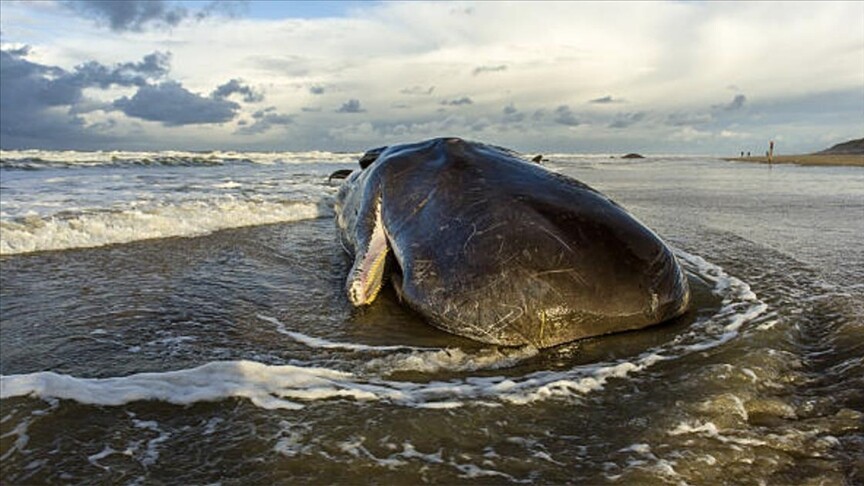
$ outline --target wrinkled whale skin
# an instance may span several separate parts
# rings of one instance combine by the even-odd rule
[[[369,151],[362,159],[364,167],[349,175],[340,188],[335,205],[337,227],[344,249],[355,260],[345,285],[350,299],[357,307],[370,304],[388,278],[403,303],[424,317],[428,323],[445,331],[482,342],[503,345],[528,345],[544,348],[582,338],[643,328],[678,316],[686,311],[690,294],[686,278],[671,250],[659,237],[612,200],[587,185],[520,158],[506,149],[455,138],[440,138],[417,143],[385,147]]]

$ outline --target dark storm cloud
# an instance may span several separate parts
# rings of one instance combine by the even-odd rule
[[[631,126],[637,123],[645,118],[646,114],[645,112],[638,112],[634,113],[627,113],[619,114],[613,122],[609,124],[609,128],[626,128]]]
[[[174,27],[187,20],[202,20],[213,16],[236,17],[247,7],[246,2],[238,1],[217,1],[193,3],[197,9],[194,14],[182,6],[163,0],[69,0],[61,2],[63,5],[82,16],[92,19],[109,27],[115,32],[130,31],[139,32],[151,27],[162,28]]]
[[[283,126],[292,124],[294,120],[293,116],[280,114],[276,112],[276,108],[271,106],[265,109],[253,113],[252,118],[256,121],[251,125],[245,126],[237,130],[237,134],[251,135],[265,132],[276,126]]]
[[[169,126],[196,124],[221,123],[233,119],[240,106],[236,103],[228,100],[211,97],[204,97],[186,90],[179,82],[167,81],[157,85],[140,87],[132,98],[123,97],[113,102],[113,106],[129,116],[151,121],[157,121]]]
[[[728,111],[732,111],[741,109],[744,105],[747,100],[746,96],[742,94],[737,94],[730,103],[727,104],[713,105],[712,108],[720,110]]]
[[[2,51],[2,81],[0,85],[0,96],[2,107],[2,133],[37,139],[56,139],[67,135],[81,138],[84,121],[76,115],[102,109],[106,111],[118,110],[129,116],[162,123],[173,126],[200,123],[219,123],[233,119],[240,105],[224,98],[233,93],[242,93],[248,100],[257,97],[251,89],[234,80],[218,87],[210,98],[190,92],[177,82],[161,81],[170,69],[170,54],[158,52],[147,55],[139,62],[130,62],[107,66],[92,60],[69,71],[28,61],[24,57],[29,51],[25,49]],[[112,86],[137,87],[137,91],[131,98],[123,97],[111,103],[96,102],[84,96],[84,88],[108,88]]]
[[[440,104],[447,106],[454,106],[469,105],[473,104],[473,100],[468,97],[463,97],[455,99],[447,100],[442,100]]]
[[[577,119],[575,115],[571,110],[568,105],[561,105],[554,110],[554,121],[557,123],[568,126],[576,126],[582,123]]]
[[[205,4],[194,16],[196,20],[202,20],[209,17],[218,16],[230,18],[236,18],[248,13],[249,8],[249,4],[248,0],[213,0]]]
[[[244,84],[238,79],[233,79],[228,82],[216,88],[211,95],[214,98],[225,99],[234,94],[241,94],[244,102],[260,102],[264,100],[264,95],[254,90],[249,86]]]
[[[89,142],[103,142],[110,139],[94,127],[86,128],[84,120],[76,115],[99,109],[112,109],[110,105],[87,99],[82,92],[87,88],[107,88],[111,86],[144,86],[159,79],[167,73],[170,58],[169,54],[156,52],[145,57],[139,62],[120,63],[113,66],[107,66],[94,61],[82,64],[70,71],[29,61],[25,57],[31,52],[28,47],[0,51],[0,130],[4,147],[37,146],[49,148],[82,147]]]
[[[189,16],[189,12],[183,7],[171,5],[167,2],[162,0],[80,0],[62,2],[65,6],[82,15],[96,20],[100,22],[106,22],[113,31],[140,31],[149,26],[172,27],[177,25]]]
[[[497,65],[495,66],[479,66],[474,69],[472,73],[474,76],[485,73],[499,72],[503,71],[507,69],[507,65]]]
[[[362,108],[359,100],[355,99],[351,99],[342,104],[343,105],[335,112],[340,113],[361,113],[367,111]]]
[[[170,53],[155,52],[144,57],[140,63],[122,63],[109,67],[95,61],[91,61],[77,66],[71,76],[67,77],[68,82],[85,87],[94,87],[107,88],[112,85],[125,86],[144,86],[166,75],[170,68]]]
[[[67,73],[61,69],[31,62],[22,57],[29,53],[28,47],[18,49],[0,50],[0,136],[0,142],[4,148],[20,148],[33,147],[43,134],[49,134],[53,137],[63,139],[74,139],[81,135],[83,122],[80,118],[50,109],[56,106],[61,106],[73,103],[81,96],[80,90],[57,89],[53,81]]]
[[[113,66],[108,66],[92,61],[77,66],[70,72],[57,67],[38,64],[28,61],[25,57],[30,51],[29,47],[2,51],[3,73],[3,90],[6,101],[5,106],[15,106],[21,101],[46,106],[71,105],[81,99],[83,89],[90,87],[108,88],[113,85],[122,86],[143,86],[164,76],[169,70],[170,54],[155,52],[144,57],[141,62],[120,63]]]
[[[316,85],[315,86],[311,86],[309,89],[310,93],[314,95],[320,95],[325,93],[325,86]]]

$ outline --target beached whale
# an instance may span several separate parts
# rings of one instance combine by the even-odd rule
[[[506,149],[455,138],[441,138],[416,143],[391,146],[369,151],[361,159],[361,169],[350,174],[340,188],[335,205],[337,226],[344,248],[355,260],[345,283],[349,299],[355,307],[371,304],[388,278],[403,303],[422,315],[430,324],[451,333],[487,343],[547,347],[587,337],[642,328],[677,316],[686,311],[689,299],[688,283],[674,255],[659,237],[609,198],[580,182],[523,159]]]

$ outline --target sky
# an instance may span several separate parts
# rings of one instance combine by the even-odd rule
[[[778,153],[808,153],[864,135],[864,2],[465,2],[381,2],[19,1],[1,0],[0,5],[0,149],[151,150],[351,151],[442,136],[457,136],[528,152],[736,154],[744,150],[762,154],[773,139]]]

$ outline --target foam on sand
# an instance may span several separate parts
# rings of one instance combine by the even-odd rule
[[[290,399],[312,400],[339,397],[348,397],[358,400],[377,399],[383,392],[365,391],[362,386],[351,386],[351,374],[323,368],[306,368],[287,365],[272,366],[250,361],[225,361],[208,363],[195,368],[175,371],[136,374],[124,377],[100,378],[79,378],[52,372],[41,372],[0,377],[0,399],[30,395],[74,400],[86,404],[115,406],[142,400],[156,400],[183,405],[206,401],[214,401],[232,397],[245,397],[260,407],[270,409],[282,408],[295,409],[303,407]]]

